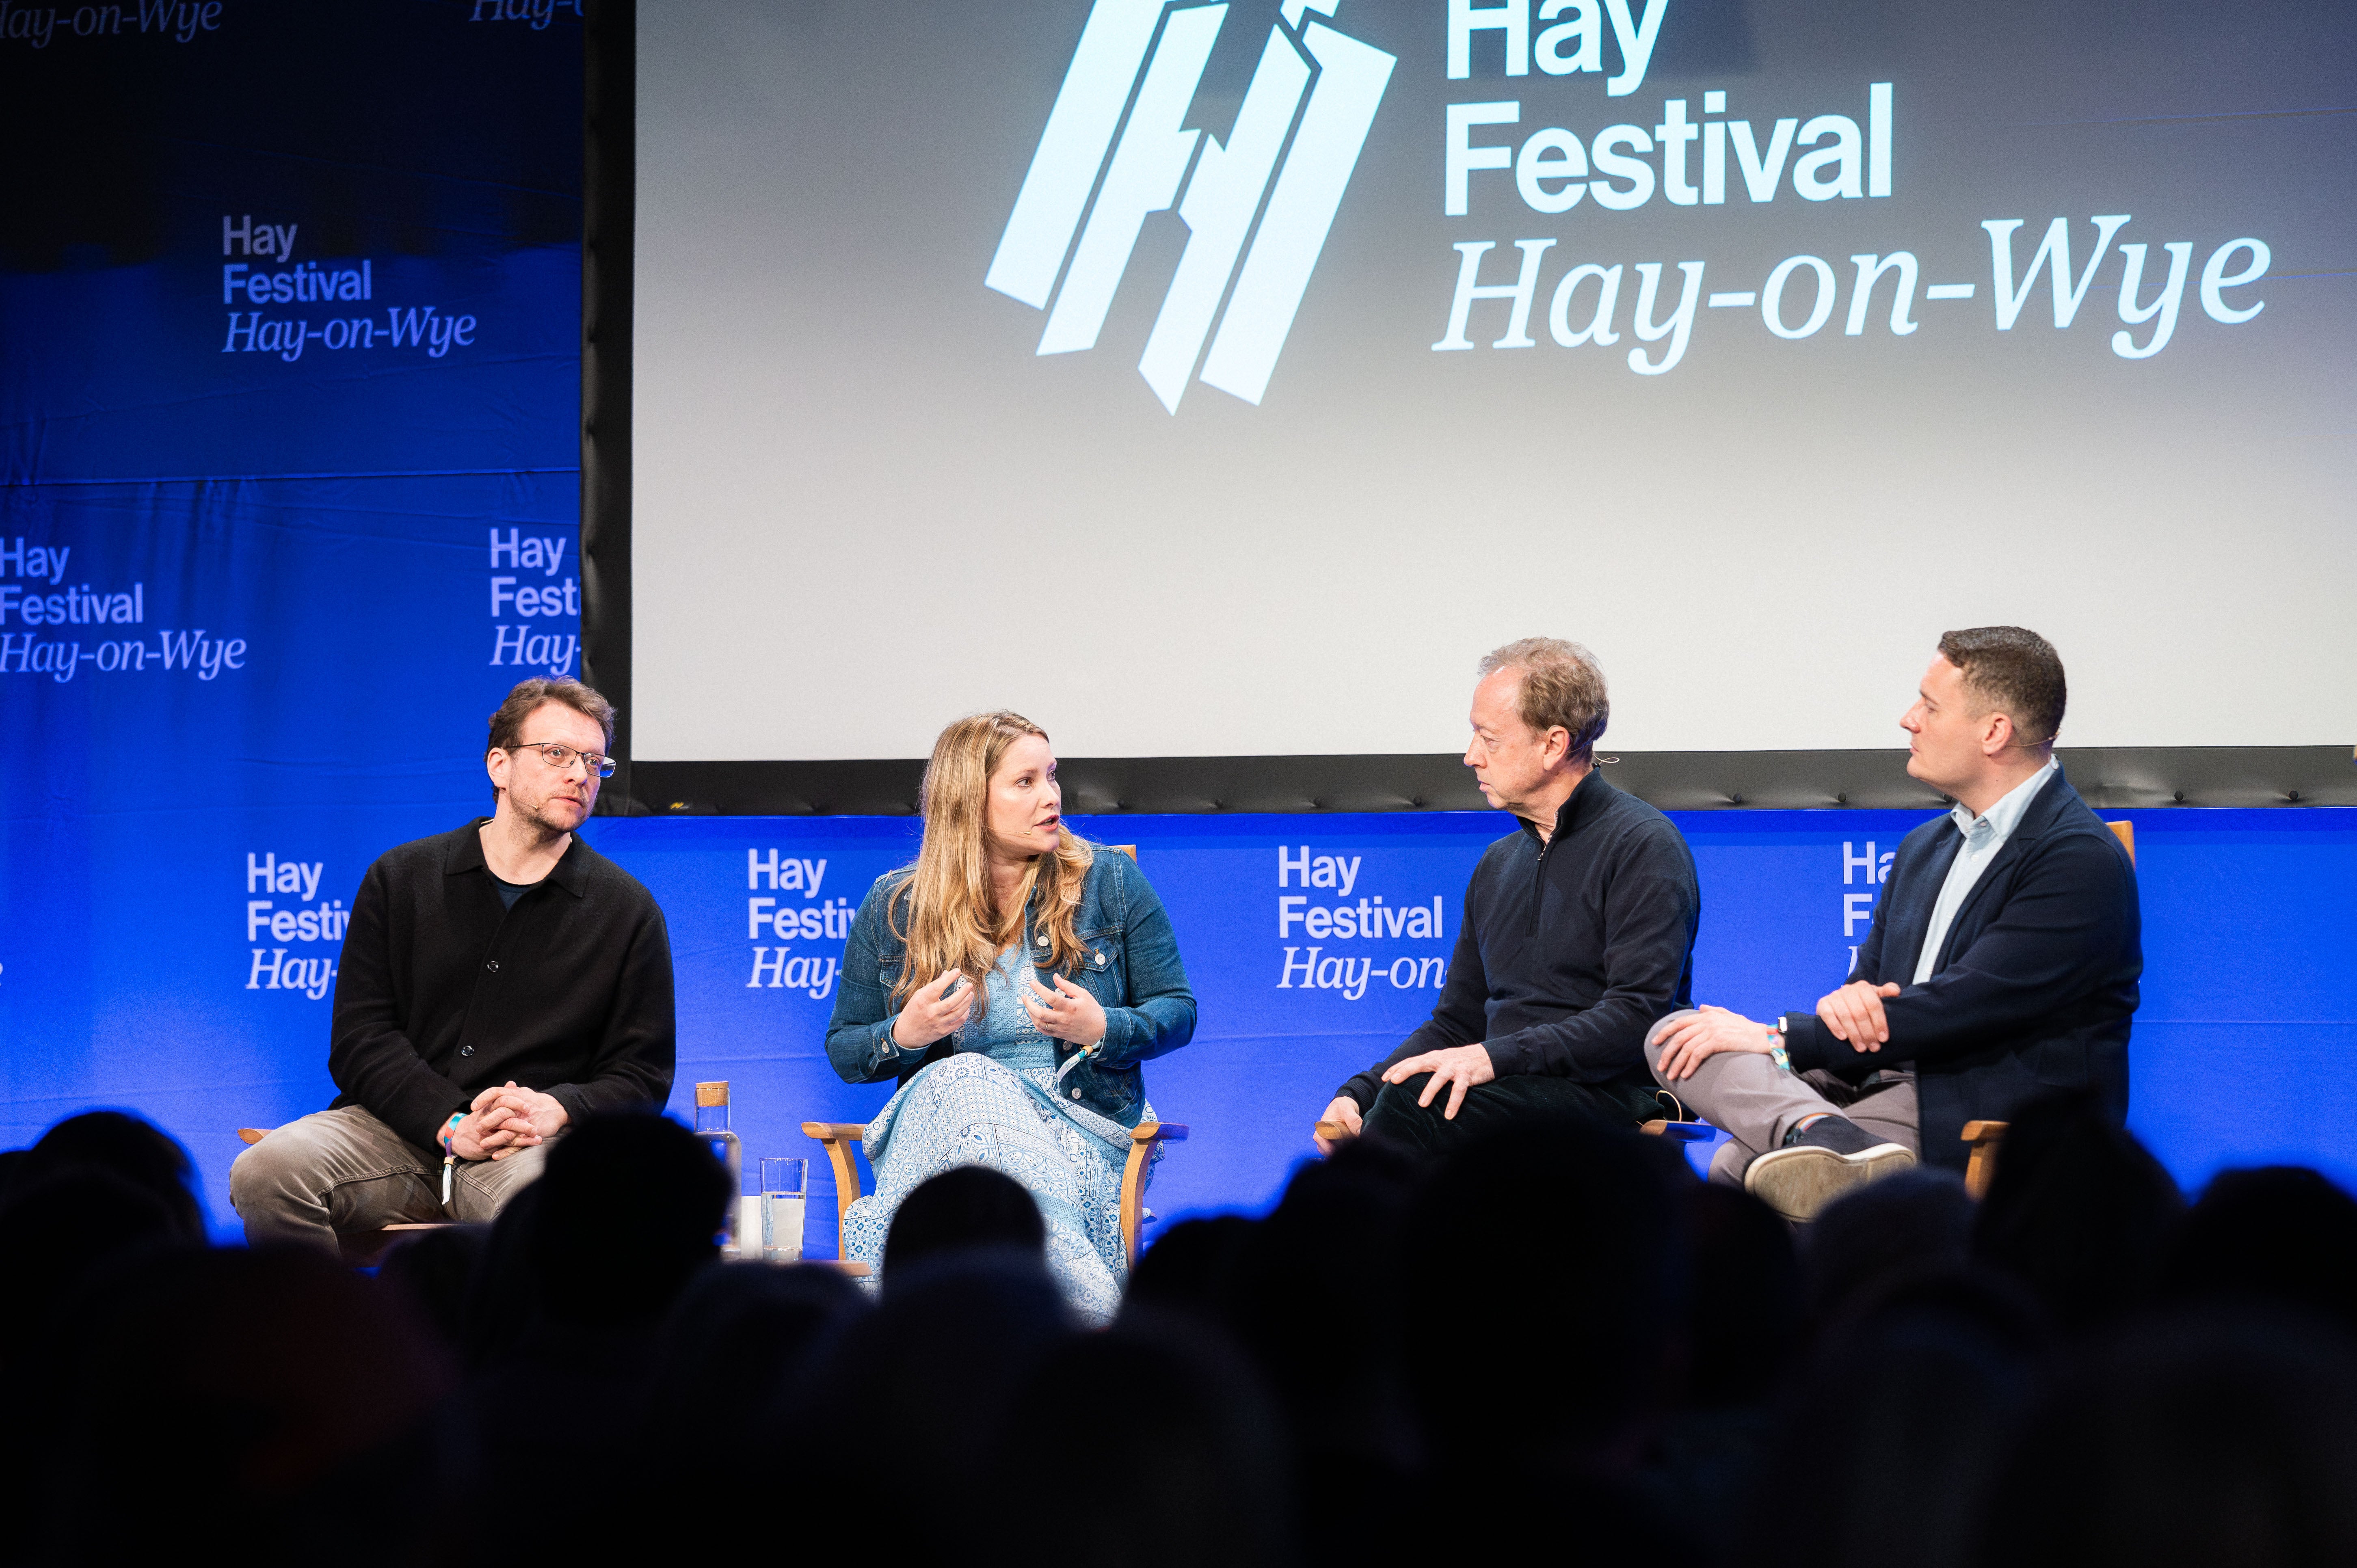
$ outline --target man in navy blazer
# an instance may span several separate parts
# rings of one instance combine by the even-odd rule
[[[2059,1090],[2092,1090],[2116,1121],[2126,1120],[2129,1040],[2143,961],[2134,865],[2117,840],[2072,789],[2051,755],[2067,698],[2061,660],[2046,639],[2020,628],[1995,627],[1947,632],[1901,725],[1910,734],[1909,773],[1954,800],[1954,810],[1910,832],[1898,850],[1848,982],[1805,1012],[1766,1025],[1716,1006],[1668,1015],[1650,1032],[1646,1055],[1659,1082],[1733,1139],[1714,1160],[1714,1176],[1741,1182],[1790,1219],[1807,1219],[1843,1190],[1918,1160],[1962,1170],[1967,1121],[2008,1119],[2025,1102]]]

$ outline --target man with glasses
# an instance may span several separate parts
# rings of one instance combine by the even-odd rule
[[[235,1161],[230,1193],[251,1242],[297,1242],[336,1251],[336,1233],[443,1219],[486,1222],[540,1173],[545,1144],[584,1115],[662,1105],[674,1069],[673,980],[664,918],[646,888],[575,835],[609,774],[613,707],[575,680],[528,680],[517,685],[491,717],[486,764],[497,803],[492,816],[389,851],[371,866],[354,901],[337,975],[328,1069],[340,1092],[332,1107],[276,1129]]]

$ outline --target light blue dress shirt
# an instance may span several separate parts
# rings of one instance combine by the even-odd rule
[[[1960,802],[1953,808],[1952,817],[1964,837],[1936,899],[1911,980],[1919,985],[1929,978],[1956,914],[1985,871],[2017,828],[2029,805],[2058,768],[2050,757],[2045,766],[1976,817]]]

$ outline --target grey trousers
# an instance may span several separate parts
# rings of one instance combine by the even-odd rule
[[[1673,1084],[1661,1077],[1659,1040],[1685,1012],[1682,1010],[1660,1020],[1649,1034],[1644,1057],[1658,1083],[1677,1096],[1692,1113],[1727,1133],[1731,1140],[1714,1155],[1710,1179],[1740,1186],[1747,1167],[1761,1154],[1781,1146],[1791,1127],[1808,1115],[1838,1113],[1877,1137],[1921,1155],[1917,1085],[1910,1069],[1885,1069],[1856,1087],[1821,1069],[1795,1074],[1782,1069],[1765,1053],[1725,1051],[1708,1057],[1690,1078]]]
[[[364,1108],[346,1107],[307,1115],[274,1131],[235,1158],[230,1173],[230,1196],[251,1244],[296,1242],[337,1253],[337,1231],[372,1231],[393,1222],[490,1221],[515,1193],[541,1176],[547,1145],[536,1146],[503,1160],[457,1163],[450,1204],[441,1203],[442,1155],[411,1144]]]

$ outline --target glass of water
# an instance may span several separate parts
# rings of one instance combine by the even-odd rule
[[[807,1161],[802,1157],[764,1158],[760,1161],[760,1257],[768,1262],[799,1262],[801,1259],[805,1206]]]

